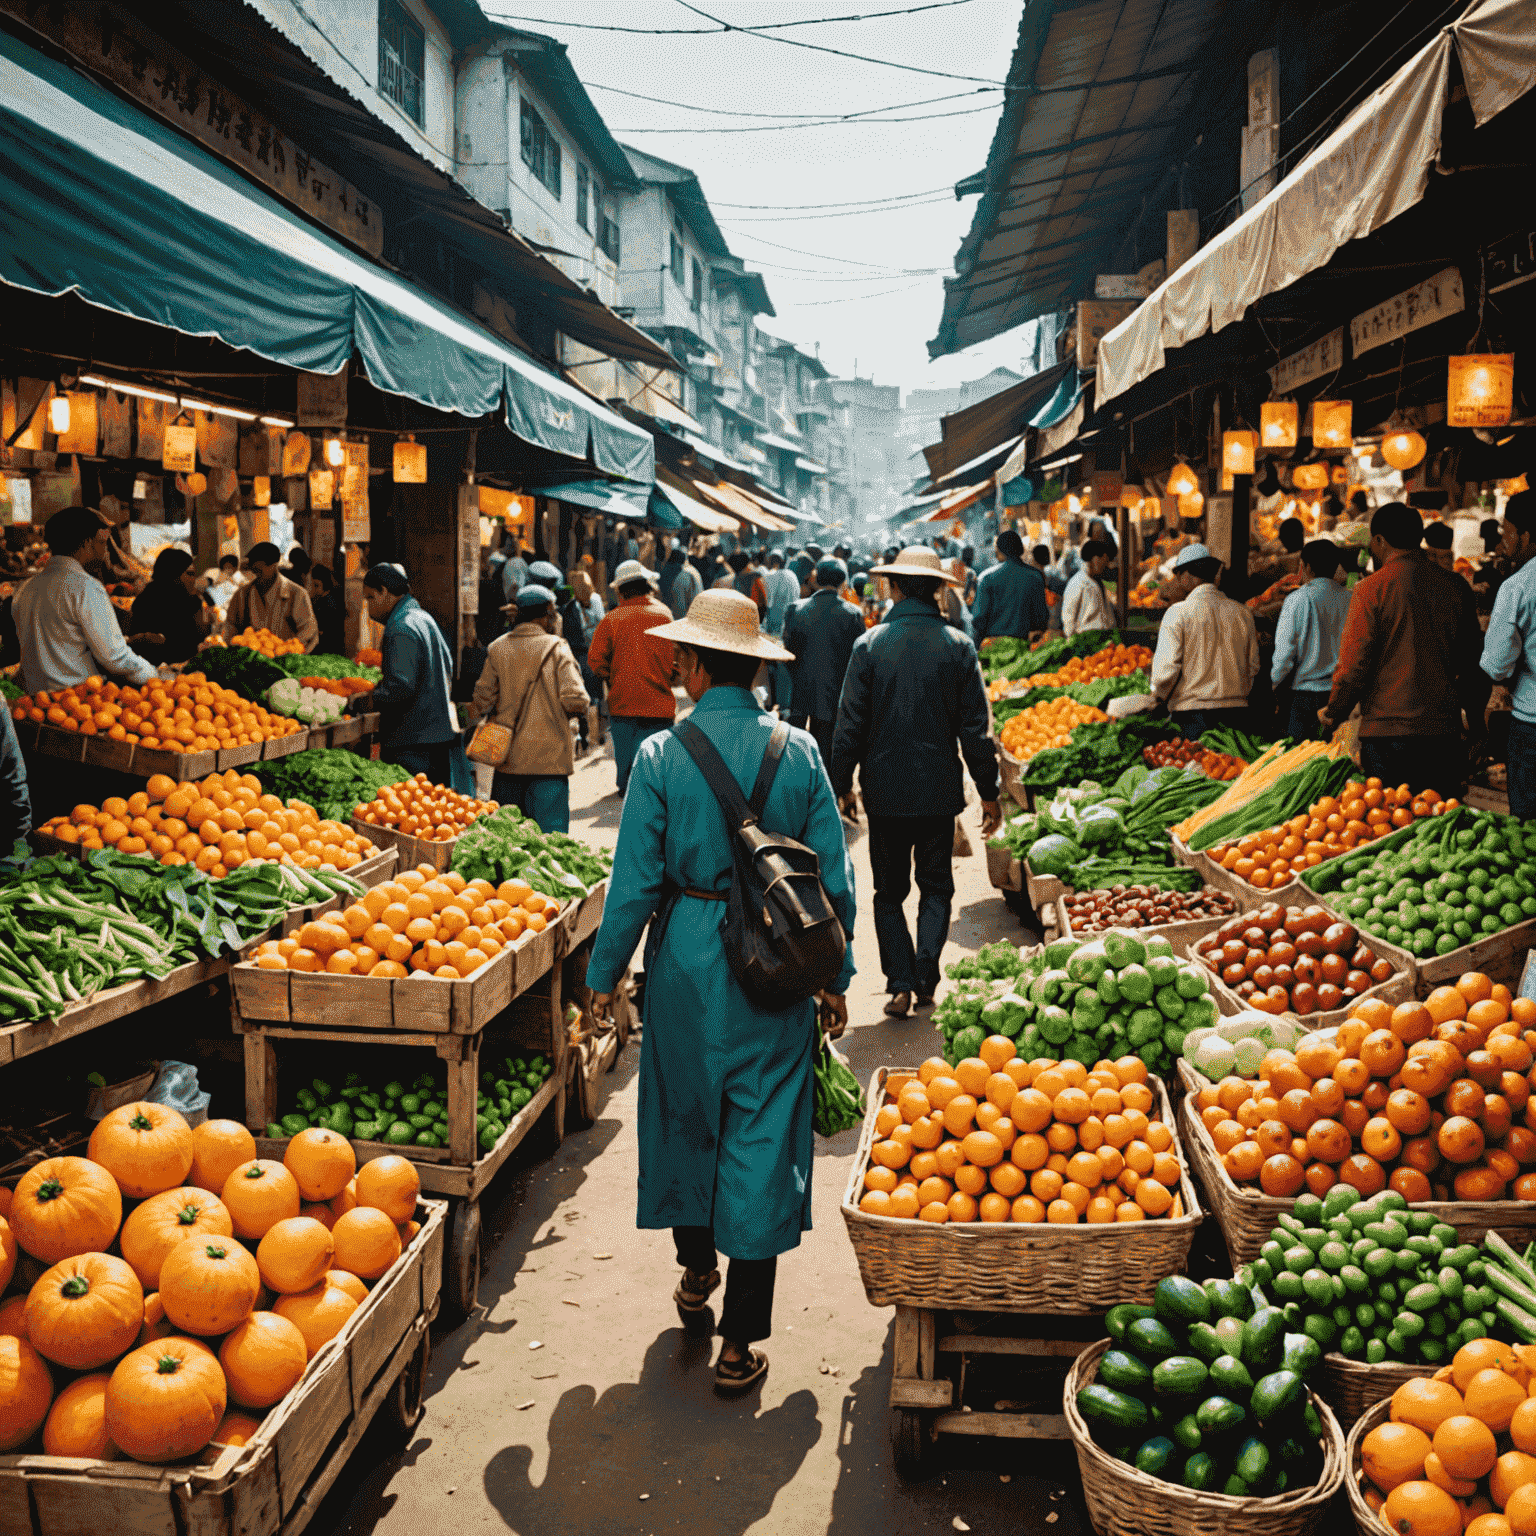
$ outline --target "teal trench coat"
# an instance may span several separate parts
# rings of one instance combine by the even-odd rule
[[[713,1226],[717,1247],[730,1258],[761,1259],[792,1249],[811,1224],[813,1068],[816,1040],[814,999],[782,1012],[765,1011],[746,996],[729,968],[721,937],[725,903],[685,896],[677,900],[647,975],[639,1091],[639,1227]],[[724,820],[712,794],[682,743],[668,730],[643,742],[629,780],[608,898],[586,977],[594,991],[610,992],[622,976],[644,929],[663,897],[664,882],[696,890],[729,890],[731,862]],[[814,739],[807,732],[792,729],[765,811],[763,825],[805,843],[819,855],[821,879],[850,940],[837,990],[844,993],[853,974],[854,879],[837,805]],[[720,752],[745,794],[750,792],[774,724],[745,689],[713,688],[704,695],[690,717]]]

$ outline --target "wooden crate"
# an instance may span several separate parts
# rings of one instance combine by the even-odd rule
[[[289,756],[308,749],[309,743],[307,731],[301,730],[285,736],[268,740],[262,744],[262,759],[269,761]]]
[[[1067,889],[1066,883],[1058,876],[1035,873],[1025,861],[1021,866],[1026,890],[1031,904],[1037,912],[1043,911],[1047,904],[1055,902]]]
[[[399,855],[398,867],[401,871],[426,864],[439,873],[450,869],[458,840],[440,841],[423,840],[387,826],[372,825],[353,816],[350,823],[354,830],[368,837],[381,847],[394,847]]]
[[[373,1289],[342,1330],[315,1355],[298,1387],[266,1416],[257,1434],[245,1447],[209,1447],[195,1463],[163,1467],[36,1455],[0,1456],[0,1530],[8,1536],[94,1536],[104,1530],[150,1536],[295,1536],[303,1530],[402,1372],[422,1346],[441,1291],[446,1202],[424,1199],[417,1206],[421,1229],[395,1266]]]
[[[368,889],[390,879],[395,871],[398,854],[394,848],[383,848],[346,872],[350,877],[359,881]],[[347,903],[338,895],[325,902],[290,908],[286,914],[282,926],[282,936],[295,935],[303,924],[325,914],[339,910]]]
[[[573,948],[595,933],[601,924],[609,881],[605,878],[597,883],[586,896],[575,901],[562,910],[561,919],[566,925],[569,946]]]

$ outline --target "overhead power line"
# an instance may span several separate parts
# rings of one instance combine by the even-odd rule
[[[714,201],[713,207],[752,209],[768,211],[791,211],[845,208],[858,209],[885,204],[900,203],[941,193],[949,195],[952,189],[946,186],[879,199],[865,199],[821,204],[779,205],[744,204]]]
[[[811,25],[849,23],[912,15],[973,3],[973,0],[930,0],[930,3],[892,10],[828,17],[817,17],[773,23],[758,23],[749,28],[723,22],[710,28],[646,28],[584,22],[575,22],[518,15],[486,9],[488,14],[500,19],[528,22],[538,25],[652,36],[706,36],[731,31],[767,32]]]
[[[913,209],[944,205],[954,207],[954,198],[946,194],[920,201],[889,206],[870,206],[851,209],[845,212],[796,215],[787,218],[767,216],[757,217],[741,217],[720,221],[723,227],[735,229],[744,224],[757,222],[794,223],[879,214],[903,213]]]
[[[997,91],[998,87],[980,86],[972,91],[952,93],[943,96],[915,101],[906,101],[834,117],[827,113],[766,113],[716,108],[675,101],[587,81],[587,87],[647,102],[710,115],[788,121],[848,121],[890,111],[909,109],[962,99],[979,94]]]
[[[843,118],[830,118],[814,121],[726,127],[710,125],[667,127],[624,127],[611,130],[616,135],[629,136],[645,134],[707,133],[713,135],[754,133],[785,131],[832,126],[847,127],[879,126],[931,121],[995,111],[995,105],[989,104],[952,112],[888,118],[872,117],[859,114]]]

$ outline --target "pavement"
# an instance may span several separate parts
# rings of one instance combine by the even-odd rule
[[[779,1263],[768,1377],[740,1400],[721,1399],[711,1388],[718,1341],[688,1338],[670,1299],[679,1274],[668,1234],[635,1229],[637,1037],[603,1083],[597,1123],[569,1136],[553,1158],[508,1166],[486,1196],[479,1312],[456,1330],[434,1335],[424,1416],[404,1448],[380,1419],[351,1458],[309,1529],[325,1536],[420,1536],[450,1521],[454,1533],[684,1533],[694,1536],[901,1536],[969,1530],[984,1536],[1087,1533],[1073,1452],[1067,1443],[943,1437],[938,1470],[923,1482],[905,1483],[893,1467],[889,1440],[892,1309],[868,1305],[839,1208],[858,1132],[816,1141],[812,1231]],[[890,1022],[870,918],[872,889],[862,827],[849,828],[859,903],[845,1051],[862,1082],[880,1065],[917,1065],[937,1041],[927,1014]],[[1036,942],[989,884],[974,803],[964,817],[975,852],[955,860],[956,895],[945,964],[991,941]],[[620,817],[611,756],[603,749],[580,759],[572,783],[572,835],[613,847]]]

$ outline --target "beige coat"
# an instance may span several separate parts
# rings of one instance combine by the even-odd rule
[[[566,640],[547,634],[538,623],[524,622],[492,642],[472,699],[478,718],[489,718],[512,729],[527,694],[522,722],[498,771],[508,774],[570,776],[574,769],[574,752],[568,716],[584,713],[591,703],[582,682],[580,670]]]
[[[319,628],[314,616],[310,598],[304,587],[279,574],[265,596],[258,590],[253,580],[237,589],[226,609],[226,619],[222,632],[227,640],[247,628],[266,629],[280,639],[297,638],[303,643],[306,652],[312,652],[319,639]]]

